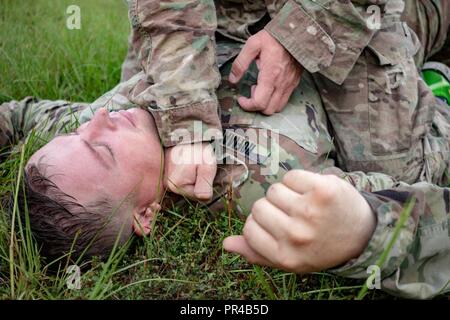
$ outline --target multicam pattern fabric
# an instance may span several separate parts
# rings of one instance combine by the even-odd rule
[[[265,1],[164,1],[130,0],[130,16],[133,27],[128,58],[123,69],[123,82],[91,105],[32,100],[14,101],[0,106],[0,145],[16,142],[34,128],[40,132],[62,132],[78,115],[81,122],[88,121],[98,106],[116,109],[138,106],[149,110],[157,122],[162,143],[166,146],[175,145],[172,135],[175,130],[183,128],[193,131],[196,121],[202,121],[202,130],[216,129],[224,132],[224,145],[232,148],[233,163],[220,165],[215,185],[217,197],[210,205],[214,210],[229,204],[245,215],[254,201],[263,196],[271,183],[279,181],[289,169],[303,169],[340,176],[356,186],[369,203],[378,219],[376,231],[362,255],[337,269],[329,271],[348,277],[367,278],[366,268],[374,264],[392,236],[394,227],[408,199],[414,197],[416,201],[412,214],[400,233],[399,238],[382,268],[382,289],[404,297],[427,298],[449,290],[450,270],[450,232],[448,227],[450,214],[449,165],[450,118],[449,109],[436,101],[420,79],[415,66],[434,54],[444,45],[443,53],[448,49],[447,33],[449,20],[448,1],[431,0],[411,1],[391,0],[349,1],[313,0]],[[254,65],[237,87],[233,87],[225,80],[232,58],[237,55],[246,39],[263,28],[271,33],[307,70],[284,111],[272,118],[239,109],[236,98],[238,94],[248,95],[252,84],[256,82],[256,70]],[[256,130],[259,140],[252,141],[263,149],[256,152],[256,163],[248,163],[251,154],[249,144],[242,149],[240,141],[248,129]],[[378,5],[383,13],[379,31],[366,26],[369,5]],[[216,90],[221,81],[217,66],[222,67],[222,85]],[[226,143],[231,135],[233,143]]]
[[[154,34],[155,43],[150,50],[157,52],[159,43],[169,44],[174,36],[183,34],[185,39],[210,36],[210,43],[217,42],[216,53],[206,46],[202,53],[206,65],[217,56],[216,64],[220,66],[238,54],[238,49],[251,35],[264,28],[282,44],[312,76],[333,138],[333,148],[328,148],[327,157],[336,152],[335,160],[340,169],[332,167],[324,170],[344,177],[362,190],[370,192],[364,195],[378,216],[378,227],[364,254],[358,259],[335,271],[346,276],[367,276],[364,272],[366,267],[374,262],[386,245],[407,198],[414,197],[418,200],[411,218],[401,233],[399,242],[383,268],[384,288],[400,295],[415,297],[430,297],[449,283],[450,271],[448,218],[449,214],[448,166],[449,150],[449,110],[438,104],[419,76],[416,66],[421,66],[425,59],[432,57],[448,63],[450,40],[446,40],[450,18],[450,2],[443,0],[360,0],[356,1],[310,0],[273,0],[269,1],[229,0],[215,0],[215,8],[205,5],[205,1],[185,3],[189,8],[181,20],[183,8],[164,10],[171,2],[136,0],[129,3],[138,11],[131,11],[131,16],[142,25],[153,26],[145,33],[150,40]],[[269,185],[277,179],[267,176],[255,178],[254,188],[245,192],[244,201],[252,202],[251,194],[258,193],[261,197]],[[192,55],[195,45],[193,40],[185,46],[161,51],[168,56],[183,59]],[[191,80],[216,84],[214,67],[204,74],[195,73],[199,59],[192,64]],[[378,27],[368,25],[375,5],[381,14]],[[148,52],[150,47],[136,40],[132,45],[136,52]],[[329,159],[325,160],[318,143],[316,156],[327,168]],[[235,105],[231,117],[243,120],[243,112]],[[202,22],[189,20],[194,9],[199,16],[208,17]],[[152,15],[145,9],[152,5],[160,8],[159,15]],[[230,97],[224,99],[220,89],[218,93],[224,115],[223,105],[230,104]],[[263,116],[252,114],[245,123],[253,123]],[[149,62],[148,55],[143,55],[140,60],[143,67]],[[204,120],[202,116],[191,107],[195,119]],[[273,128],[284,128],[286,123],[275,122]],[[423,249],[430,247],[440,248],[436,259],[432,258],[438,251]],[[434,236],[442,240],[439,245],[432,245]],[[212,17],[216,18],[217,28],[209,23]],[[308,155],[298,154],[296,159],[308,159]],[[192,96],[191,104],[198,103],[197,96]],[[302,150],[314,151],[304,143]],[[200,23],[205,23],[206,29],[198,28]],[[289,167],[309,168],[299,164]],[[212,30],[216,30],[216,40],[212,36]],[[148,6],[138,5],[144,3],[153,3]],[[295,92],[290,101],[297,99]],[[384,190],[381,194],[372,193]]]
[[[257,78],[257,71],[254,65],[237,87],[231,86],[225,78],[231,68],[229,63],[222,68],[223,78],[222,84],[217,92],[223,128],[224,137],[238,137],[230,143],[226,139],[218,144],[216,148],[223,147],[222,159],[230,158],[220,162],[214,186],[215,196],[209,205],[212,210],[229,209],[244,216],[249,212],[253,203],[264,195],[270,185],[281,180],[285,173],[292,169],[303,169],[325,174],[334,174],[346,179],[360,190],[371,206],[378,219],[376,231],[363,254],[357,259],[331,272],[349,277],[367,278],[366,268],[376,261],[392,235],[393,229],[408,198],[413,197],[417,200],[412,215],[402,230],[395,246],[382,269],[383,280],[382,288],[394,294],[406,297],[428,298],[444,290],[450,276],[449,265],[449,189],[435,185],[449,180],[444,171],[449,169],[450,116],[448,109],[440,108],[434,120],[435,131],[426,136],[424,143],[429,153],[421,173],[424,181],[409,185],[383,173],[345,172],[335,166],[336,152],[334,141],[327,129],[327,117],[312,77],[306,74],[292,96],[287,107],[279,115],[268,117],[260,114],[244,112],[238,105],[237,96],[241,94],[247,95]],[[121,95],[136,83],[136,77],[122,83],[92,104],[57,101],[38,101],[32,98],[1,104],[0,109],[2,147],[17,142],[34,131],[47,137],[72,130],[82,121],[88,121],[97,108],[106,107],[110,110],[126,109],[137,106]],[[170,194],[165,201],[165,206],[173,203],[179,198]],[[252,150],[257,156],[254,160],[248,151],[253,142],[258,148]],[[249,141],[243,149],[240,141]]]

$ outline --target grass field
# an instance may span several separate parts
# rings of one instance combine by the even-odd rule
[[[165,212],[159,217],[152,235],[145,239],[134,239],[127,250],[116,251],[107,262],[95,261],[82,274],[80,290],[70,290],[65,283],[67,275],[63,269],[58,273],[50,273],[37,252],[36,246],[26,230],[11,235],[11,227],[5,216],[6,208],[0,207],[0,299],[9,299],[235,299],[355,299],[364,282],[340,278],[326,273],[306,275],[297,275],[264,268],[250,266],[242,259],[224,252],[220,243],[227,236],[242,231],[243,222],[234,218],[229,229],[228,213],[214,214],[200,206],[191,206],[185,210],[177,209]],[[64,99],[74,101],[92,101],[119,82],[121,62],[126,54],[128,26],[126,3],[120,0],[36,0],[32,1],[0,0],[0,102],[32,96],[48,99]],[[5,199],[15,192],[20,169],[29,155],[25,154],[21,162],[19,153],[0,164],[0,198]],[[66,8],[74,3],[81,8],[81,30],[67,30],[66,25]],[[389,297],[379,291],[369,291],[365,299],[379,299]]]

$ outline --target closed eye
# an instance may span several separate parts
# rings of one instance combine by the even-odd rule
[[[116,161],[114,152],[113,151],[111,147],[106,143],[98,142],[94,142],[89,145],[96,146],[104,147],[108,152],[114,161],[114,162]],[[64,135],[70,136],[79,135],[78,130],[78,129],[75,131]]]
[[[99,143],[95,142],[91,145],[95,147],[98,146],[105,148],[108,152],[114,161],[114,162],[116,161],[114,153],[112,149],[109,145],[105,143],[101,143],[101,142]]]

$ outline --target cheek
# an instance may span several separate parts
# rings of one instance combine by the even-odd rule
[[[118,146],[122,151],[122,155],[125,159],[128,165],[132,165],[138,167],[143,167],[148,170],[149,166],[152,167],[159,164],[161,156],[161,146],[158,140],[151,136],[145,135],[137,135],[135,136],[131,136],[128,138],[121,139]]]

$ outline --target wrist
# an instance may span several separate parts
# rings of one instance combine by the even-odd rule
[[[355,241],[355,246],[353,258],[360,256],[367,246],[376,228],[377,222],[377,218],[372,209],[367,201],[362,195],[358,193],[360,203],[358,213],[359,214],[358,229],[357,235]]]

